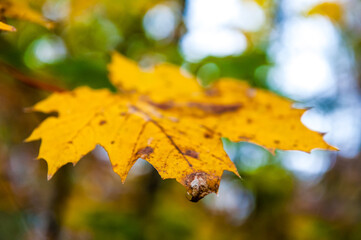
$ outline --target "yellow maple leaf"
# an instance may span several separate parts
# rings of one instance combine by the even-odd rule
[[[104,147],[110,158],[114,170],[124,182],[130,169],[139,158],[145,159],[154,166],[162,178],[173,178],[185,185],[192,200],[196,201],[208,194],[217,191],[222,174],[225,169],[238,175],[236,168],[227,155],[223,148],[221,137],[225,137],[233,141],[246,141],[261,145],[274,153],[274,149],[310,151],[315,148],[332,150],[336,149],[324,142],[321,134],[308,130],[299,120],[305,110],[293,109],[290,101],[263,90],[252,89],[247,83],[229,79],[222,79],[208,89],[201,88],[194,77],[183,74],[178,67],[167,64],[157,65],[150,71],[142,71],[136,63],[114,52],[109,68],[110,80],[119,90],[119,94],[114,94],[107,90],[93,90],[87,87],[82,87],[70,92],[55,93],[45,100],[35,105],[33,110],[48,113],[57,111],[58,117],[49,117],[36,129],[26,141],[42,139],[38,158],[48,161],[48,175],[49,179],[62,165],[71,162],[76,165],[80,158],[92,150],[98,144]]]
[[[29,7],[28,3],[26,1],[22,0],[0,0],[0,9],[1,11],[0,16],[3,17],[20,19],[36,23],[45,27],[49,28],[53,27],[53,23],[50,21],[46,19],[38,12]]]
[[[4,23],[0,21],[0,30],[7,31],[12,31],[12,32],[16,31],[16,28],[10,25]]]

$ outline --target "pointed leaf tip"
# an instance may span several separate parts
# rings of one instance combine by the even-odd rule
[[[47,176],[47,180],[50,181],[53,176],[54,175],[48,174]]]
[[[18,31],[16,29],[16,28],[10,25],[4,23],[0,21],[0,30],[14,32]]]

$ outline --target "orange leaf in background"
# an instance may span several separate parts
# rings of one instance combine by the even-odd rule
[[[17,29],[12,26],[4,23],[0,21],[0,30],[6,31],[10,31],[12,32],[17,31],[15,30]]]
[[[115,5],[113,0],[70,0],[71,10],[69,16],[69,20],[77,20],[78,18],[88,14],[92,15],[98,9],[102,9],[110,13],[117,14],[122,13],[123,17],[131,15],[145,15],[146,11],[155,6],[157,4],[170,2],[163,0],[131,0],[133,1],[125,0],[119,0]]]
[[[254,0],[254,3],[255,1],[258,5],[263,7],[270,4],[272,2],[269,0]]]
[[[98,6],[99,2],[98,0],[72,0],[71,2],[70,0],[71,6],[71,11],[69,15],[69,18],[72,20],[77,17],[81,16],[83,13],[92,8],[96,8]]]
[[[331,150],[336,150],[324,142],[321,134],[309,130],[299,120],[305,110],[293,109],[291,102],[265,90],[255,90],[246,83],[231,79],[222,79],[206,90],[200,86],[194,77],[183,75],[178,67],[167,64],[156,65],[151,71],[142,71],[135,62],[115,53],[109,66],[110,80],[119,90],[118,95],[105,90],[93,90],[87,87],[78,88],[70,92],[56,93],[34,106],[33,110],[47,113],[57,112],[59,117],[48,117],[31,135],[26,141],[42,139],[38,159],[44,158],[48,163],[48,174],[49,178],[62,166],[70,162],[76,164],[80,158],[92,150],[98,143],[107,151],[114,170],[124,182],[130,169],[139,158],[145,159],[154,166],[162,178],[174,178],[185,186],[192,201],[197,201],[210,193],[218,191],[219,183],[224,170],[230,171],[238,175],[236,168],[227,155],[223,148],[221,136],[236,142],[245,141],[257,144],[273,152],[277,149],[309,151],[315,148]]]
[[[338,22],[337,23],[341,21],[343,16],[343,10],[341,4],[336,2],[324,2],[315,6],[310,10],[308,11],[307,15],[309,16],[318,14],[323,16],[327,17],[334,22]]]
[[[43,26],[47,28],[49,28],[53,27],[53,23],[50,21],[46,19],[38,12],[30,8],[27,2],[23,0],[0,0],[0,17],[2,17],[20,19],[36,23]]]

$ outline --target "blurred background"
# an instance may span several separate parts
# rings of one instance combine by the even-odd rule
[[[6,18],[6,22],[16,27],[18,32],[0,32],[0,239],[250,239],[308,239],[361,239],[361,99],[360,95],[361,71],[361,2],[357,0],[187,0],[28,0],[29,7],[55,23],[52,29],[26,21]],[[153,167],[143,160],[137,161],[124,185],[112,169],[105,151],[99,146],[75,166],[67,165],[60,169],[50,182],[46,180],[47,167],[44,160],[35,161],[40,142],[24,143],[22,142],[46,116],[38,113],[26,113],[26,109],[58,89],[71,89],[83,85],[114,90],[107,78],[106,66],[109,61],[110,51],[118,51],[145,67],[161,62],[169,62],[179,65],[196,75],[205,86],[222,76],[246,80],[255,87],[268,89],[296,101],[297,107],[310,107],[301,120],[311,130],[326,132],[325,140],[341,150],[337,153],[313,150],[311,154],[295,151],[278,151],[274,157],[259,146],[246,143],[232,143],[224,139],[225,148],[243,178],[242,181],[226,171],[223,177],[218,196],[212,194],[195,204],[186,200],[184,187],[172,180],[162,181]]]

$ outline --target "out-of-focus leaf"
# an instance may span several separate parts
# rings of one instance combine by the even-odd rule
[[[16,28],[10,25],[6,24],[2,22],[0,22],[0,30],[6,31],[10,31],[12,32],[16,31]]]
[[[309,16],[318,14],[329,18],[332,21],[338,23],[342,20],[343,14],[343,9],[341,4],[336,2],[324,2],[315,6],[310,10],[308,11],[307,15]]]
[[[111,12],[123,12],[127,14],[140,15],[144,14],[147,10],[156,4],[165,1],[163,0],[135,0],[131,1],[125,0],[121,0],[116,3],[111,0],[73,0],[71,2],[71,11],[69,16],[71,21],[89,12],[94,11],[100,8],[105,9]]]
[[[24,20],[36,23],[43,26],[47,28],[49,28],[53,27],[53,23],[46,19],[38,12],[29,7],[28,3],[26,1],[22,0],[0,0],[0,9],[1,11],[0,16],[10,18],[12,18]]]

